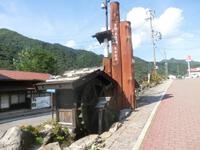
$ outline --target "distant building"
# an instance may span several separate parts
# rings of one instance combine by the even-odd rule
[[[50,96],[51,95],[46,92],[36,92],[34,86],[34,84],[42,82],[44,82],[49,79],[50,79],[51,75],[50,74],[40,73],[27,72],[19,71],[4,70],[0,70],[0,112],[4,111],[20,109],[35,109],[45,107],[50,107]]]
[[[200,77],[200,67],[196,67],[198,68],[191,68],[190,71],[190,75],[193,79],[194,78]]]
[[[168,78],[171,79],[176,79],[176,76],[174,75],[169,75]]]

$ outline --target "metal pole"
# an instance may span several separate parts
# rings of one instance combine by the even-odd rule
[[[153,10],[148,10],[149,16],[149,18],[146,18],[149,20],[150,24],[151,33],[151,37],[153,49],[153,59],[154,67],[154,71],[156,71],[156,52],[155,37],[154,36],[155,32],[154,32],[152,23],[153,21],[154,16],[153,12],[154,14]]]
[[[190,61],[188,61],[188,76],[190,77],[191,76],[190,65]]]
[[[153,19],[152,14],[150,17],[150,21],[151,33],[153,48],[153,52],[154,64],[154,68],[156,71],[156,52],[154,51],[156,51],[154,37],[154,32],[152,23],[152,19]]]
[[[52,110],[52,120],[54,120],[54,104],[53,93],[49,94],[51,95],[51,100],[52,106],[51,104]]]
[[[108,0],[105,0],[105,13],[106,19],[105,17],[106,21],[105,19],[106,25],[106,31],[108,31]],[[105,49],[104,53],[104,57],[109,57],[109,43],[108,39],[105,39],[106,46]]]
[[[106,20],[106,31],[108,31],[108,2],[109,1],[105,0],[105,8],[106,12],[105,10]]]
[[[103,110],[104,109],[100,108],[98,114],[99,112],[98,121],[98,133],[101,134],[102,132],[102,124],[103,114]]]
[[[108,74],[110,76],[112,76],[111,60],[109,57],[109,42],[107,38],[104,40],[105,45],[104,52],[103,64],[104,68],[104,72]],[[103,9],[105,9],[105,23],[106,31],[108,31],[108,2],[110,1],[106,0],[105,1],[103,5]]]
[[[166,80],[168,77],[168,66],[167,57],[166,50],[164,50],[165,60],[165,70]]]
[[[177,64],[177,69],[178,79],[179,77],[179,72],[180,74],[179,69],[179,64]]]

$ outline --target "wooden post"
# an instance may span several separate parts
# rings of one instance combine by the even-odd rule
[[[114,99],[119,110],[122,106],[121,102],[122,96],[122,67],[121,56],[121,52],[120,47],[121,49],[120,42],[120,20],[119,3],[117,2],[111,2],[110,9],[110,26],[112,34],[112,77],[118,84],[118,86],[114,92]]]
[[[112,68],[112,63],[110,58],[108,58],[104,57],[103,60],[104,72],[107,73],[111,78],[112,76],[112,69],[111,66]]]
[[[135,90],[135,84],[134,73],[133,58],[133,54],[131,32],[131,27],[130,22],[126,21],[124,21],[120,23],[121,44],[122,65],[123,78],[122,79],[123,89],[123,93],[125,97],[123,104],[124,104],[124,107],[130,107],[134,109],[136,107]]]
[[[50,93],[51,100],[51,104],[52,114],[52,120],[54,120],[54,98],[53,93]]]

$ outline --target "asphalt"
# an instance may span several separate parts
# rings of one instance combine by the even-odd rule
[[[0,138],[2,133],[3,134],[7,129],[8,129],[14,126],[30,125],[35,126],[40,125],[40,124],[48,121],[52,119],[52,115],[49,111],[48,113],[42,113],[34,115],[22,116],[10,119],[2,120],[0,123]]]

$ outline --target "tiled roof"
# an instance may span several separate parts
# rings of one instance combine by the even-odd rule
[[[48,79],[47,82],[62,81],[72,81],[80,79],[80,78],[89,74],[98,70],[103,70],[103,68],[101,67],[95,67],[91,68],[84,68],[73,70],[63,72],[65,73],[61,76],[52,77],[49,81]]]
[[[50,74],[40,73],[30,72],[18,71],[4,70],[0,70],[0,80],[27,80],[25,81],[30,80],[32,80],[45,81],[49,79],[50,79],[51,75]]]

